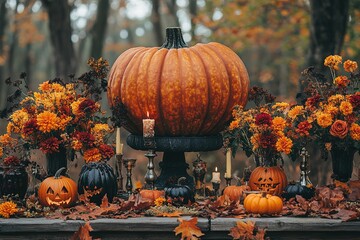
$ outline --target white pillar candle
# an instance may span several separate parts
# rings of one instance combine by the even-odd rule
[[[215,169],[215,172],[212,172],[212,177],[211,182],[218,183],[222,182],[221,181],[220,176],[220,172],[217,171],[217,166]]]
[[[226,170],[225,177],[230,178],[231,178],[231,150],[229,147],[226,152]]]
[[[120,130],[119,126],[116,130],[116,155],[122,155],[123,151],[123,144],[121,144]]]
[[[155,134],[154,128],[155,124],[155,119],[151,119],[149,118],[149,114],[147,111],[147,119],[143,119],[143,137],[146,138],[153,138]]]

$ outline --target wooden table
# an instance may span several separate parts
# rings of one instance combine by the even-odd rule
[[[250,220],[256,222],[256,225],[262,228],[267,228],[267,235],[272,239],[355,239],[360,239],[360,221],[348,222],[342,222],[338,220],[314,218],[275,217],[277,218],[254,218],[240,219],[244,221]],[[104,240],[109,239],[124,239],[128,240],[137,239],[155,239],[159,240],[176,239],[180,239],[179,235],[175,236],[173,230],[178,225],[177,218],[142,217],[144,218],[114,219],[97,219],[90,222],[94,230],[91,235],[94,237],[99,237]],[[25,219],[27,218],[15,219],[4,219],[0,218],[0,239],[49,239],[53,240],[62,239],[67,239],[85,222],[81,221],[67,221],[39,218]],[[231,239],[229,235],[229,229],[235,225],[235,222],[241,220],[233,218],[217,218],[212,220],[199,218],[198,225],[205,234],[201,239]]]

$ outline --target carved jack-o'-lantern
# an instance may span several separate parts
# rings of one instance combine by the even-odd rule
[[[282,168],[278,167],[279,166],[265,167],[261,167],[261,166],[254,169],[250,176],[249,183],[249,185],[253,191],[263,191],[270,194],[278,195],[282,194],[282,193],[284,189],[287,185],[287,178]]]
[[[41,184],[38,191],[38,196],[40,201],[42,205],[47,206],[55,206],[68,207],[72,205],[77,199],[77,186],[75,182],[71,179],[67,177],[59,175],[66,168],[62,168],[57,171],[53,177],[49,177],[44,180]]]

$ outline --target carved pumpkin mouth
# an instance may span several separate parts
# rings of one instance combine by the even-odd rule
[[[71,200],[71,197],[65,200],[55,201],[50,200],[50,198],[48,197],[46,197],[46,200],[49,205],[54,205],[58,206],[62,205],[69,204]]]

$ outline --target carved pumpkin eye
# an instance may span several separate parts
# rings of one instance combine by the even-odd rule
[[[47,194],[52,194],[50,195],[54,194],[54,192],[50,186],[47,191]]]
[[[61,190],[61,193],[68,193],[68,191],[64,186]]]

